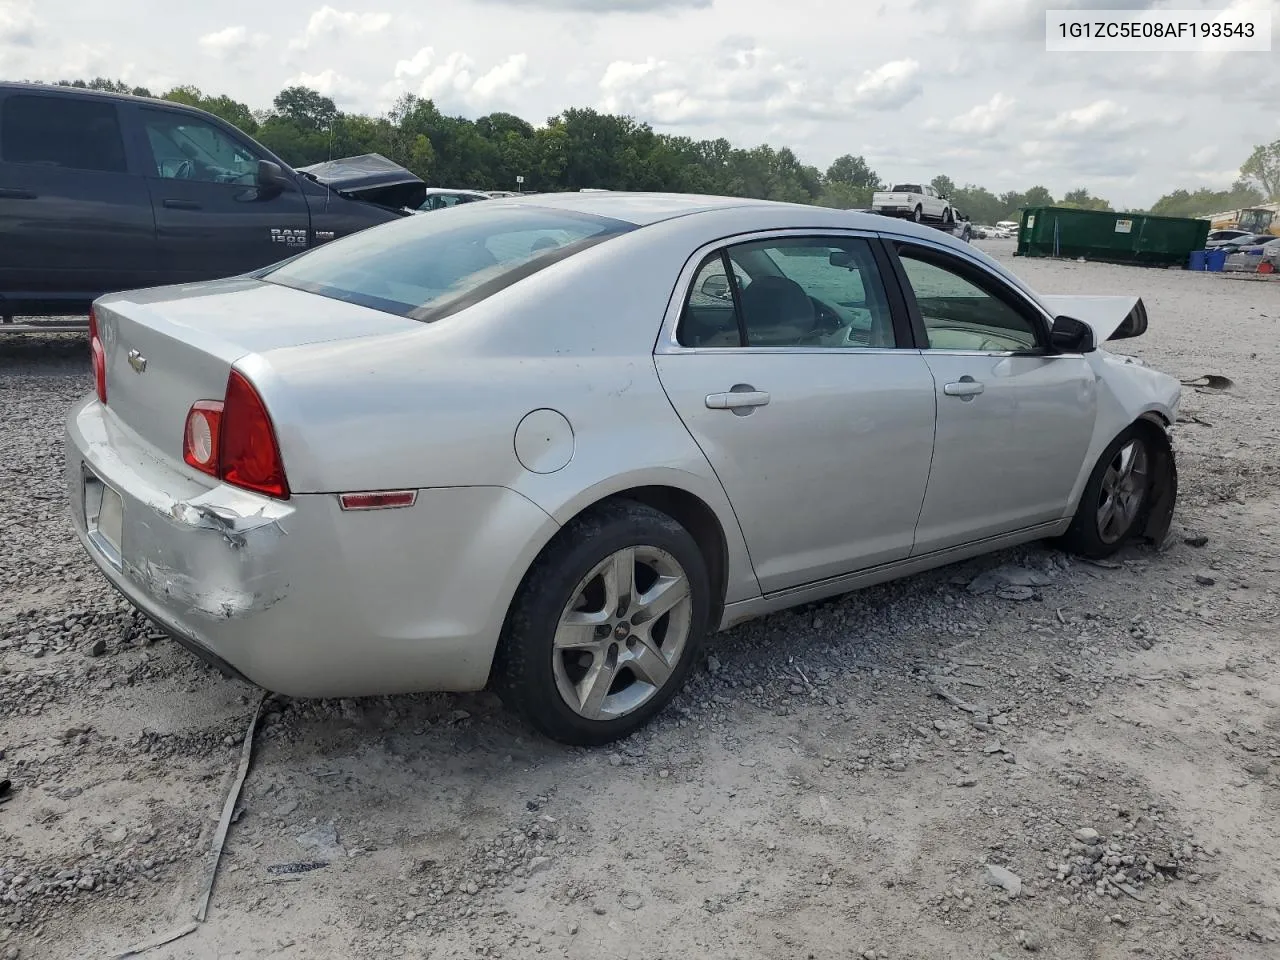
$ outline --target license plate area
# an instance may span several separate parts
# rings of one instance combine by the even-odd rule
[[[111,563],[118,568],[122,565],[122,552],[123,504],[119,493],[86,468],[83,477],[83,498],[87,532],[90,539]]]

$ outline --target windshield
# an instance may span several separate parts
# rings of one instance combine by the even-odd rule
[[[923,192],[920,185],[916,184],[897,184],[892,187],[890,192],[922,193]]]
[[[461,205],[427,216],[416,216],[365,230],[253,274],[266,281],[428,322],[455,313],[542,269],[595,244],[634,229],[634,224],[602,217],[530,206],[474,203]]]

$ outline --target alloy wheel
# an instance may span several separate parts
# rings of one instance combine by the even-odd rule
[[[1104,544],[1115,544],[1127,534],[1138,516],[1146,496],[1148,487],[1148,457],[1146,447],[1142,440],[1135,437],[1123,445],[1114,456],[1103,475],[1096,517],[1098,537]]]
[[[623,717],[644,705],[665,686],[679,663],[690,634],[693,610],[688,576],[672,555],[652,545],[620,548],[596,565],[578,584],[560,616],[553,642],[553,670],[558,691],[569,708],[585,719],[603,721]]]

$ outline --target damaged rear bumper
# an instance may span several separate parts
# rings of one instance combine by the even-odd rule
[[[220,669],[274,691],[294,696],[355,696],[433,690],[465,691],[484,687],[507,605],[531,556],[512,548],[513,539],[534,549],[557,528],[553,520],[522,496],[501,487],[424,489],[412,509],[345,513],[331,494],[297,494],[283,502],[208,480],[159,455],[91,397],[71,411],[66,426],[66,481],[74,526],[87,553],[115,588],[180,643]],[[119,518],[100,528],[108,514],[92,501],[102,489],[120,495]],[[86,498],[86,477],[94,495]]]

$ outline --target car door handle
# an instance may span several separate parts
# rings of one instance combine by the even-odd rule
[[[179,199],[165,199],[161,202],[164,207],[172,209],[191,210],[197,210],[202,209],[202,205],[195,201]]]
[[[705,399],[706,407],[710,409],[723,409],[732,410],[757,407],[767,405],[772,397],[767,392],[750,390],[708,394]]]
[[[968,400],[984,392],[984,384],[976,381],[969,377],[963,377],[960,381],[945,384],[943,389],[946,395],[957,397]]]
[[[0,199],[28,200],[37,198],[36,194],[26,190],[9,188],[0,188]]]

